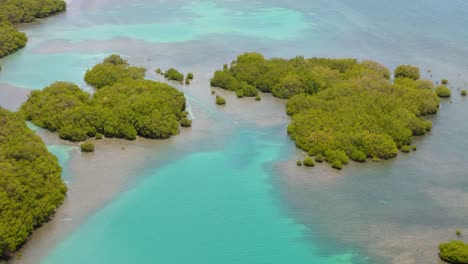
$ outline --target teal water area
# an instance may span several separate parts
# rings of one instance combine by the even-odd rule
[[[69,170],[68,163],[71,157],[71,151],[77,148],[75,147],[65,145],[61,145],[55,144],[57,145],[48,145],[47,147],[49,151],[50,152],[57,157],[59,163],[62,168],[62,177],[65,182],[70,182],[72,176],[71,175],[71,171]]]
[[[89,66],[98,63],[107,55],[105,54],[89,54],[69,53],[47,54],[36,53],[28,54],[28,47],[23,50],[4,59],[5,63],[10,67],[4,67],[0,76],[0,82],[4,81],[10,84],[26,89],[40,89],[56,81],[73,81],[82,87],[85,83],[83,79],[84,74]],[[45,64],[45,65],[38,70],[38,65]]]
[[[238,132],[235,137],[222,151],[204,152],[196,153],[172,162],[160,168],[146,168],[144,173],[145,177],[132,188],[93,216],[73,234],[56,248],[42,263],[90,263],[234,263],[332,263],[337,264],[366,263],[359,259],[357,253],[341,248],[332,255],[321,255],[318,246],[310,243],[304,236],[308,229],[283,213],[273,192],[270,180],[272,162],[284,157],[289,152],[281,128],[256,131],[245,129]]]
[[[71,171],[69,170],[68,163],[72,157],[70,152],[77,149],[77,147],[68,145],[58,144],[47,144],[46,146],[49,152],[56,156],[60,165],[62,168],[62,177],[65,182],[70,182],[71,178]],[[43,129],[30,122],[26,122],[28,128],[36,132],[43,131]]]
[[[107,23],[100,25],[93,25],[76,30],[60,30],[56,37],[66,39],[73,42],[89,40],[107,40],[115,38],[129,38],[161,43],[180,42],[194,40],[212,34],[223,34],[265,38],[273,40],[289,39],[299,36],[302,31],[309,27],[302,12],[283,8],[255,8],[245,11],[241,10],[235,11],[221,7],[213,2],[193,2],[185,5],[175,10],[168,9],[168,14],[163,15],[168,18],[163,22],[156,19],[146,23],[124,23],[120,22],[114,23]],[[109,10],[107,15],[117,18],[126,14],[126,10],[122,9]]]
[[[40,89],[56,80],[75,82],[86,89],[83,79],[85,71],[109,53],[119,52],[133,64],[148,67],[148,77],[163,80],[154,74],[154,69],[173,67],[196,74],[191,86],[174,85],[186,93],[196,113],[193,130],[205,137],[190,146],[190,155],[143,166],[135,170],[137,182],[94,214],[46,255],[42,263],[199,263],[208,264],[231,263],[437,263],[437,244],[453,238],[456,227],[468,233],[468,201],[467,178],[468,164],[464,159],[468,149],[466,116],[468,100],[459,97],[459,89],[468,87],[468,30],[468,2],[461,0],[446,1],[430,0],[378,2],[370,0],[226,1],[70,0],[67,12],[20,28],[28,34],[29,42],[25,49],[0,60],[0,105],[11,103],[12,88],[23,96],[25,89]],[[210,93],[209,80],[215,70],[245,51],[260,51],[268,57],[316,56],[347,57],[376,60],[392,68],[399,64],[414,64],[420,66],[424,77],[435,81],[448,77],[454,98],[443,102],[440,113],[434,119],[433,133],[417,140],[418,150],[390,161],[378,163],[352,164],[340,173],[320,168],[309,170],[295,168],[295,146],[287,137],[284,127],[259,126],[242,120],[260,116],[277,119],[272,108],[246,108],[233,94],[225,108],[217,108]],[[74,156],[67,158],[70,153],[60,147],[50,146],[63,166],[66,179],[80,177],[65,169]],[[167,148],[177,153],[187,145],[169,142]],[[215,126],[225,128],[225,133],[204,133]],[[226,142],[221,147],[212,141]],[[211,119],[210,124],[196,125]],[[283,165],[281,159],[291,158]],[[239,105],[237,113],[232,107]]]

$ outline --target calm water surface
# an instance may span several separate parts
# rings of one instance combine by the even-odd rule
[[[40,258],[42,263],[205,263],[437,263],[437,243],[454,237],[454,229],[468,230],[468,166],[466,162],[468,123],[468,101],[459,97],[459,89],[468,87],[468,3],[462,0],[442,1],[429,0],[397,1],[343,0],[287,1],[139,1],[105,0],[91,1],[71,0],[67,12],[31,25],[21,26],[31,40],[25,49],[0,61],[3,69],[0,75],[0,104],[15,109],[24,99],[24,90],[40,89],[56,80],[72,81],[89,90],[82,78],[85,71],[110,53],[122,53],[132,64],[148,67],[148,77],[160,80],[153,72],[155,68],[175,67],[185,72],[194,72],[196,78],[190,87],[176,86],[187,94],[190,106],[195,110],[194,121],[210,118],[216,125],[227,129],[200,138],[187,151],[183,143],[171,143],[173,151],[183,153],[179,158],[156,163],[148,162],[134,170],[138,175],[133,185],[93,214],[65,238],[58,241]],[[278,112],[283,102],[276,103],[277,108],[232,108],[237,99],[230,97],[226,109],[217,109],[210,94],[208,81],[213,71],[244,51],[259,51],[270,57],[314,56],[347,57],[377,60],[392,68],[401,63],[419,65],[426,78],[450,80],[454,98],[443,102],[440,113],[435,117],[433,134],[417,139],[418,151],[387,162],[348,166],[342,173],[323,167],[308,170],[294,167],[300,154],[285,134],[286,117]],[[50,149],[65,167],[64,176],[68,182],[81,177],[66,168],[72,158],[69,147],[51,144]],[[202,136],[203,127],[193,127]]]

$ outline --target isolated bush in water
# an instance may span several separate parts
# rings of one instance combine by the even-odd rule
[[[304,166],[311,167],[315,166],[315,164],[314,160],[310,157],[306,157],[303,162]]]
[[[184,79],[184,75],[175,69],[174,68],[170,68],[164,73],[164,77],[167,79],[175,81],[182,82]]]
[[[80,147],[82,152],[94,152],[94,144],[90,142],[85,142],[80,145]]]
[[[447,98],[451,96],[451,92],[449,88],[444,85],[440,85],[436,87],[435,91],[438,96],[442,98]]]
[[[222,97],[218,95],[216,95],[216,104],[219,105],[224,105],[226,104],[226,100]]]

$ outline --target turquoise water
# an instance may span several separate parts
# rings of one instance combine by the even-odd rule
[[[6,59],[9,66],[4,68],[0,78],[0,82],[5,79],[6,82],[25,89],[39,89],[49,85],[56,81],[73,81],[82,87],[85,83],[83,77],[86,70],[89,66],[97,63],[107,56],[107,54],[81,54],[77,53],[55,54],[32,54],[22,55],[22,52],[28,53],[26,49],[18,53],[11,56]],[[45,62],[47,63],[47,67],[41,67],[40,71],[37,67]]]
[[[55,144],[57,145],[48,145],[47,147],[49,151],[50,152],[58,158],[59,163],[62,168],[62,177],[66,183],[70,182],[72,176],[70,171],[68,167],[68,163],[71,157],[71,151],[76,149],[76,147],[61,145]]]
[[[242,36],[265,38],[275,40],[287,39],[299,36],[302,31],[309,27],[302,12],[283,8],[264,8],[245,11],[235,11],[221,7],[213,2],[192,2],[177,9],[176,16],[169,17],[168,21],[153,21],[153,23],[108,23],[100,25],[93,25],[76,30],[60,30],[56,38],[63,38],[73,42],[89,40],[107,40],[115,38],[124,38],[139,39],[150,42],[166,43],[188,41],[201,38],[211,34],[238,34]],[[109,16],[117,18],[125,14],[126,10],[119,9],[108,11]]]
[[[148,77],[157,79],[153,69],[174,67],[195,73],[195,81],[188,87],[176,86],[187,94],[190,103],[199,116],[195,116],[194,131],[199,120],[212,120],[212,126],[227,128],[225,133],[209,133],[191,146],[187,157],[183,144],[173,143],[171,150],[183,153],[180,159],[148,164],[135,171],[137,182],[98,211],[47,254],[44,263],[227,263],[437,263],[437,243],[453,238],[456,227],[468,233],[468,199],[467,164],[464,159],[468,150],[467,100],[458,96],[460,88],[468,88],[468,30],[468,2],[461,0],[446,1],[434,0],[394,1],[386,3],[368,0],[260,1],[177,1],[71,0],[67,12],[22,28],[31,40],[25,49],[0,61],[0,105],[10,103],[12,86],[18,90],[39,89],[56,80],[73,81],[84,87],[83,73],[109,53],[118,52],[134,64],[148,68]],[[352,165],[340,173],[317,169],[309,171],[295,167],[295,160],[279,163],[295,154],[294,145],[285,134],[285,127],[260,126],[214,106],[208,82],[212,72],[244,51],[259,51],[269,57],[316,56],[367,58],[379,61],[392,68],[401,63],[420,65],[424,77],[436,81],[442,78],[449,78],[454,99],[443,101],[440,114],[435,119],[432,134],[417,140],[418,151],[387,162]],[[71,152],[59,146],[49,146],[65,169],[64,177],[68,180],[80,177],[67,170]],[[268,115],[270,108],[261,113],[251,112],[251,116]],[[230,98],[227,108],[236,104],[235,98]],[[196,130],[202,134],[209,126]],[[2,84],[8,85],[10,89],[2,89]]]
[[[87,222],[65,241],[57,247],[43,263],[177,263],[335,263],[339,264],[358,263],[356,252],[339,249],[337,253],[330,256],[320,254],[319,248],[309,243],[304,236],[308,229],[283,213],[273,195],[269,177],[271,173],[270,163],[284,156],[285,144],[279,139],[283,138],[277,128],[264,131],[241,130],[223,151],[205,152],[197,153],[170,163],[160,168],[149,168],[144,171],[145,177],[132,189],[123,194],[111,204],[89,218]],[[247,141],[253,144],[242,144]]]
[[[71,173],[68,166],[68,162],[70,161],[71,157],[71,151],[75,150],[78,148],[73,146],[60,144],[49,144],[45,147],[47,147],[48,151],[57,157],[59,163],[62,168],[62,177],[66,183],[70,182],[71,178]],[[42,130],[41,128],[30,122],[25,123],[27,124],[28,128],[36,132]]]

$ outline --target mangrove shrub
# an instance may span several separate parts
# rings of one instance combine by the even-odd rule
[[[94,144],[90,142],[85,142],[80,145],[80,148],[83,153],[84,152],[94,152]]]
[[[169,68],[164,74],[164,77],[169,80],[171,80],[181,82],[184,80],[184,75],[177,70],[173,68]]]
[[[440,97],[443,98],[447,98],[451,96],[451,90],[446,86],[444,85],[440,85],[435,88],[435,90],[436,94]]]
[[[303,162],[303,165],[308,167],[312,167],[316,165],[315,164],[314,160],[310,157],[306,157]]]
[[[226,100],[222,97],[218,95],[216,95],[216,104],[219,105],[224,105],[226,104]]]
[[[419,68],[414,66],[408,65],[399,65],[395,70],[394,74],[395,78],[406,78],[414,80],[418,80],[420,77],[420,72]]]

